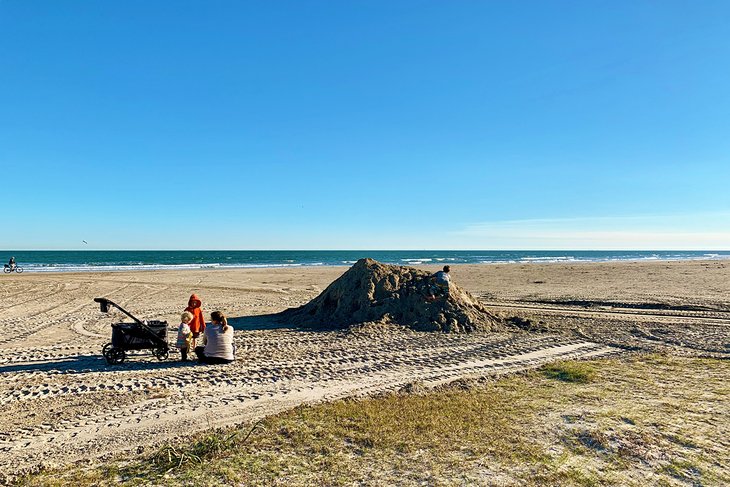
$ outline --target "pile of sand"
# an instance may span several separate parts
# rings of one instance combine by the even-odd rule
[[[288,309],[278,316],[282,321],[299,327],[337,329],[368,323],[393,323],[421,331],[468,332],[476,331],[504,331],[509,326],[487,311],[476,298],[452,283],[449,297],[432,302],[426,300],[430,273],[409,267],[382,264],[371,259],[361,259],[339,278],[333,282],[317,297],[301,307]]]

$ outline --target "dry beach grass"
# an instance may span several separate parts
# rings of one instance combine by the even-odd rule
[[[112,462],[99,466],[51,472],[24,480],[27,485],[294,485],[639,485],[726,485],[730,480],[730,407],[728,382],[730,362],[653,355],[579,362],[558,362],[535,371],[496,380],[466,380],[433,391],[417,393],[394,393],[368,399],[345,400],[314,406],[301,406],[251,426],[200,436],[196,441],[169,445],[141,460]]]

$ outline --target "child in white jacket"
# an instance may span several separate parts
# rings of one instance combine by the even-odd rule
[[[176,344],[177,347],[180,351],[182,361],[187,361],[187,357],[192,339],[192,333],[189,324],[192,321],[193,317],[192,313],[186,311],[181,314],[181,322],[178,328],[178,332]]]

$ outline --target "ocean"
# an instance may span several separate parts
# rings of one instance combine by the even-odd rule
[[[0,252],[0,257],[6,262],[13,255],[26,272],[82,272],[136,270],[240,268],[316,266],[349,266],[359,259],[369,257],[382,262],[402,265],[451,264],[538,263],[667,260],[730,259],[730,251],[517,251],[505,250],[495,251],[405,250],[389,251],[385,250],[299,251],[191,251],[35,251],[5,250]]]

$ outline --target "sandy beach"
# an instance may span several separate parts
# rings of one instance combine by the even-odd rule
[[[1,472],[8,476],[46,466],[129,451],[142,452],[171,439],[220,426],[242,424],[304,403],[397,390],[416,382],[432,387],[462,378],[490,376],[533,368],[555,359],[612,356],[647,350],[688,356],[730,358],[730,261],[653,262],[473,265],[453,266],[453,279],[501,317],[519,317],[525,331],[493,334],[430,334],[385,327],[345,331],[310,332],[283,327],[266,316],[308,302],[348,268],[339,267],[91,273],[77,273],[5,275],[0,280],[0,324],[0,399],[7,413],[0,429]],[[143,351],[117,367],[106,366],[100,352],[111,336],[110,323],[123,320],[121,314],[103,315],[92,298],[103,296],[115,301],[143,319],[165,319],[174,327],[190,293],[200,295],[206,315],[217,309],[229,316],[236,331],[237,360],[233,365],[204,367],[178,361],[174,353],[163,363]]]

